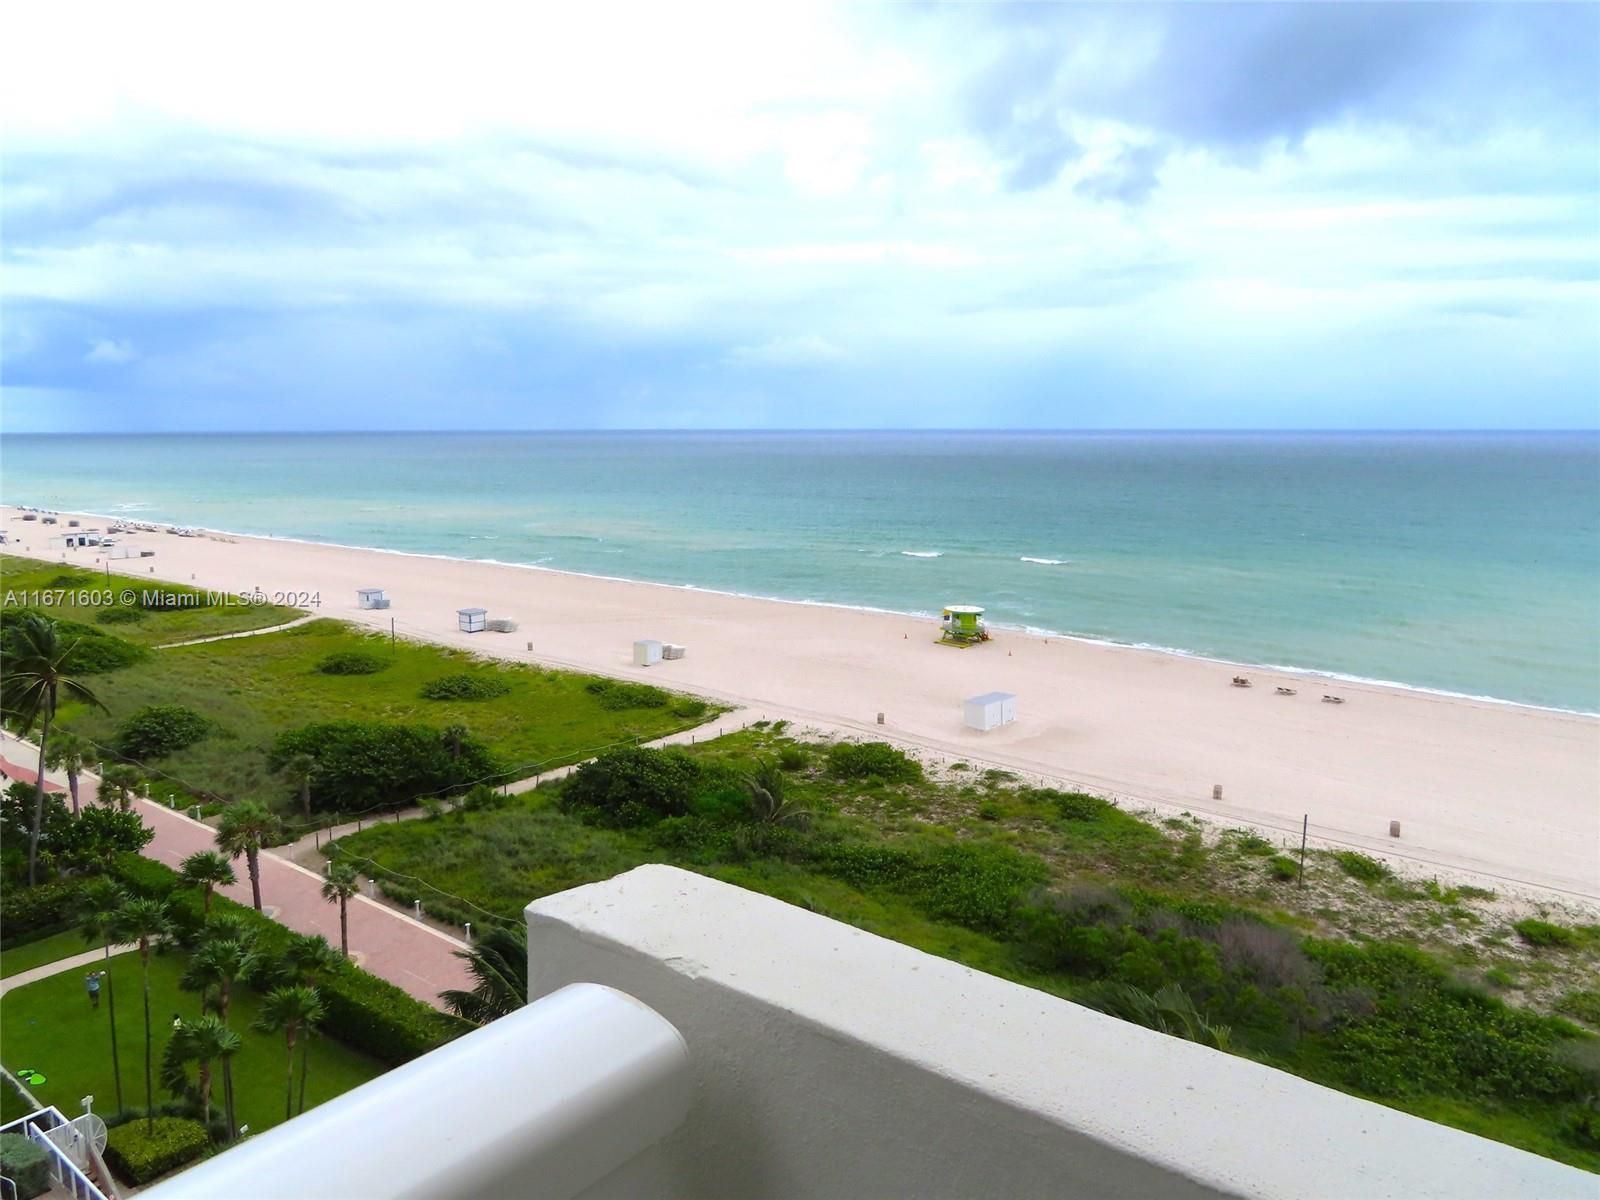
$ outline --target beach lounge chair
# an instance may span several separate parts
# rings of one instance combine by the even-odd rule
[[[1248,678],[1241,676],[1234,676],[1232,680],[1232,686],[1244,688],[1252,686],[1251,682]]]
[[[1341,704],[1345,702],[1343,698],[1339,696],[1329,694],[1325,694],[1322,698],[1322,703]]]
[[[1283,695],[1292,696],[1297,694],[1296,689],[1289,687],[1279,686],[1275,688],[1276,694]]]

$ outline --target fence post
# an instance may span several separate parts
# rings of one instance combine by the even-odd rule
[[[1303,889],[1304,871],[1309,817],[1307,813],[1303,817],[1302,840],[1299,859],[1299,870],[1297,886]]]

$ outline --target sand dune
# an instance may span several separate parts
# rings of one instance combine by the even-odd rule
[[[1230,687],[1231,665],[1150,651],[1001,631],[986,645],[960,651],[935,644],[935,623],[910,617],[737,597],[689,589],[591,578],[545,570],[254,538],[183,538],[157,533],[121,537],[122,544],[155,549],[155,558],[114,561],[112,573],[145,581],[164,579],[231,591],[320,592],[319,614],[371,625],[497,657],[579,667],[696,692],[829,729],[914,743],[934,755],[1038,773],[1133,801],[1251,824],[1297,841],[1303,814],[1309,814],[1313,836],[1418,864],[1600,900],[1600,719],[1251,668],[1249,690]],[[962,726],[961,698],[997,688],[1019,694],[1017,723],[981,735]],[[47,551],[48,530],[2,513],[16,551],[105,569],[95,550]],[[688,657],[646,669],[631,666],[631,642],[638,636],[684,643]],[[518,633],[457,632],[456,608],[477,605],[521,623]],[[384,613],[357,610],[355,590],[386,587],[393,607]],[[1325,691],[1346,697],[1343,706],[1320,703]],[[1387,837],[1390,820],[1401,821],[1402,839]],[[1278,684],[1299,689],[1293,698],[1274,693]]]

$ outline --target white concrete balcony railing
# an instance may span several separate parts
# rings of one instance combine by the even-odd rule
[[[1132,1025],[1030,989],[968,969],[756,894],[672,868],[652,866],[538,901],[527,908],[532,1005],[151,1189],[148,1200],[468,1198],[637,1197],[641,1200],[818,1200],[1233,1197],[1439,1200],[1596,1198],[1595,1178],[1578,1170],[1332,1091],[1281,1072]]]
[[[44,1153],[49,1166],[50,1188],[41,1195],[49,1199],[70,1197],[74,1200],[115,1200],[116,1192],[108,1183],[110,1195],[96,1183],[96,1178],[109,1180],[109,1173],[94,1143],[92,1130],[97,1127],[102,1135],[104,1126],[89,1115],[70,1120],[53,1106],[45,1106],[0,1127],[0,1134],[12,1134],[25,1137]],[[0,1200],[17,1200],[20,1195],[16,1181],[0,1174]]]

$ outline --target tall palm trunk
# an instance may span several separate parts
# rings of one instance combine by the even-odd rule
[[[28,881],[30,887],[36,884],[37,853],[43,816],[46,787],[46,756],[48,739],[55,709],[56,694],[55,687],[51,685],[39,739],[39,756],[32,824],[29,833],[28,860]]]
[[[289,1120],[293,1116],[294,1080],[294,1052],[296,1040],[296,1032],[293,1024],[285,1027],[286,1046],[287,1050],[286,1073],[286,1097],[285,1120]]]
[[[79,785],[79,774],[77,770],[69,767],[66,772],[71,803],[72,814],[74,818],[80,816]]]
[[[124,1109],[122,1084],[120,1074],[120,1063],[115,1015],[114,986],[114,979],[109,969],[111,954],[110,939],[108,935],[104,954],[108,969],[104,972],[107,992],[108,1013],[110,1023],[111,1045],[118,1112]]]
[[[308,822],[312,819],[310,795],[310,778],[303,778],[301,782],[300,797],[304,818]]]
[[[238,1137],[232,1070],[232,1055],[223,1058],[222,1065],[225,1117],[230,1141]],[[227,978],[222,978],[218,985],[218,1017],[227,1029],[228,1013],[231,999],[230,982]]]
[[[204,1123],[209,1131],[210,1126],[212,1078],[211,1061],[207,1059],[200,1062],[198,1068],[198,1084]]]
[[[209,918],[211,903],[214,887],[212,883],[208,882],[204,885],[203,900],[203,917]]]
[[[348,939],[348,898],[341,895],[340,904],[341,950],[345,957],[349,958]]]
[[[143,1008],[145,1035],[145,1073],[147,1100],[147,1135],[153,1136],[153,1079],[152,1056],[152,1031],[150,1015],[150,987],[148,970],[149,956],[149,939],[141,938],[139,947],[143,972]]]
[[[259,851],[251,847],[246,853],[248,871],[251,882],[254,907],[259,913],[263,909],[260,884],[259,857]]]
[[[309,1055],[310,1031],[308,1030],[301,1043],[301,1059],[298,1102],[296,1111],[303,1114],[305,1106],[305,1094]]]

